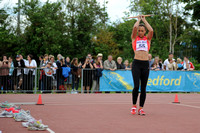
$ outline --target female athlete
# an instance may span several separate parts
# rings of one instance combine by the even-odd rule
[[[136,105],[138,96],[138,92],[140,84],[141,82],[141,90],[139,107],[138,112],[139,115],[145,115],[143,108],[145,102],[146,96],[146,87],[148,79],[149,73],[149,69],[148,52],[150,48],[151,40],[153,36],[153,30],[152,28],[147,21],[144,15],[143,17],[142,15],[138,17],[138,21],[135,23],[133,28],[131,37],[132,39],[132,45],[135,55],[134,60],[132,64],[132,73],[134,85],[134,88],[132,92],[132,97],[133,107],[131,108],[131,112],[132,114],[136,114],[136,109],[137,109]],[[147,36],[145,36],[146,31],[146,27],[148,30],[149,31]],[[142,20],[144,24],[140,24],[140,21]]]

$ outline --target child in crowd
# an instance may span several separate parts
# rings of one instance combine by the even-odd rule
[[[179,58],[177,58],[177,70],[182,70],[183,69],[183,65],[181,64],[182,62],[183,61]]]
[[[160,66],[156,63],[153,63],[152,68],[151,66],[151,70],[157,70],[155,71],[160,70]]]
[[[176,62],[175,64],[173,59],[168,59],[169,63],[170,64],[166,64],[168,65],[168,70],[177,70]]]
[[[127,70],[131,70],[129,63],[129,61],[127,60],[124,61],[125,69]]]

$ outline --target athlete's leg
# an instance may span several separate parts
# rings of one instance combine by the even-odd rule
[[[141,74],[141,87],[140,102],[140,107],[141,109],[144,105],[146,97],[146,86],[148,81],[149,73],[149,63],[148,62],[144,64],[143,67]]]
[[[134,84],[134,88],[132,92],[132,99],[133,105],[136,105],[138,96],[139,85],[140,81],[140,74],[141,76],[140,66],[138,65],[140,65],[137,61],[133,61],[132,68],[132,75]]]

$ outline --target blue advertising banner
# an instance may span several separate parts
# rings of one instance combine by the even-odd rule
[[[147,85],[147,91],[152,92],[200,92],[200,71],[150,71],[150,73]],[[130,70],[121,70],[113,71],[105,70],[101,73],[103,73],[102,77],[100,79],[100,91],[132,91],[134,85],[133,82],[132,74]]]

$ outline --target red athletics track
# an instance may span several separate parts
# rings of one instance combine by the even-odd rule
[[[37,119],[42,119],[44,124],[48,125],[50,129],[57,133],[128,133],[132,132],[147,133],[200,133],[200,94],[178,94],[181,104],[172,104],[171,102],[174,100],[175,94],[147,94],[147,98],[145,106],[146,116],[130,115],[131,101],[131,94],[62,94],[43,94],[42,97],[43,103],[46,105],[22,105],[21,107],[26,110],[30,110],[33,117]],[[0,118],[0,130],[4,133],[20,133],[33,132],[31,131],[27,131],[27,129],[22,127],[20,122],[16,122],[11,118]],[[0,102],[7,100],[7,101],[12,102],[36,102],[38,98],[38,95],[26,94],[18,94],[14,95],[8,94],[10,95],[0,95]],[[50,131],[42,131],[44,133]],[[37,133],[42,132],[37,130]]]

